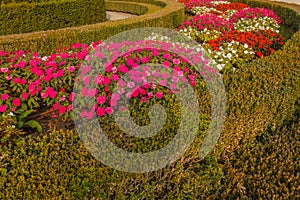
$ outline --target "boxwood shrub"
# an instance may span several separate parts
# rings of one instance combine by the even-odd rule
[[[48,55],[51,53],[55,53],[56,46],[68,46],[77,42],[84,43],[89,43],[100,40],[103,40],[111,36],[124,31],[136,28],[149,27],[157,27],[174,28],[180,25],[180,24],[184,19],[184,7],[182,4],[172,0],[162,0],[156,1],[153,0],[146,3],[149,4],[153,4],[157,6],[162,6],[163,8],[153,13],[133,18],[121,20],[110,21],[88,25],[62,29],[37,32],[14,35],[0,36],[0,49],[7,51],[16,51],[21,49],[25,50],[36,51],[44,55]]]
[[[207,198],[216,199],[224,198],[229,199],[257,199],[261,198],[274,199],[286,198],[297,199],[299,172],[299,162],[297,144],[299,137],[300,61],[299,57],[300,39],[299,27],[296,33],[291,30],[292,36],[281,50],[277,51],[272,55],[252,62],[237,69],[234,74],[224,74],[224,81],[227,91],[227,117],[222,134],[214,150],[203,160],[199,160],[198,153],[205,131],[209,122],[207,116],[202,116],[198,137],[185,154],[177,161],[171,165],[159,171],[141,174],[131,174],[117,171],[101,164],[90,155],[79,140],[78,134],[74,131],[50,131],[51,133],[37,137],[30,136],[13,140],[6,141],[1,149],[0,166],[0,198],[6,199],[13,198],[31,198],[90,199],[94,198],[103,199],[203,199]],[[112,135],[120,135],[108,126],[107,128]],[[278,5],[286,6],[286,4],[274,3]]]
[[[37,31],[54,30],[61,28],[77,26],[98,23],[106,21],[106,12],[104,0],[90,0],[86,1],[80,0],[54,0],[50,1],[35,1],[15,3],[1,4],[0,7],[0,35],[18,34]]]

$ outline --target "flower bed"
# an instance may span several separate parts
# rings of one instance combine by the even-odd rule
[[[281,20],[274,11],[263,8],[250,8],[249,5],[242,3],[233,3],[226,1],[213,1],[209,0],[203,1],[196,0],[184,2],[186,10],[196,16],[187,19],[178,29],[178,31],[202,44],[218,65],[219,70],[228,70],[236,68],[254,59],[269,55],[280,48],[284,44],[282,36],[279,33]]]
[[[1,66],[0,73],[1,79],[0,113],[8,113],[12,112],[17,116],[18,128],[28,125],[41,129],[36,121],[24,122],[25,118],[42,107],[51,109],[53,117],[61,116],[70,117],[72,113],[72,105],[75,95],[73,88],[76,76],[84,60],[89,53],[100,47],[110,52],[119,50],[104,45],[99,41],[90,45],[77,43],[68,47],[58,48],[57,53],[44,57],[40,57],[37,52],[32,53],[21,50],[16,52],[0,52],[0,62]],[[187,10],[193,10],[193,8],[202,8],[203,13],[197,14],[181,24],[177,31],[202,44],[214,62],[209,64],[217,67],[220,72],[233,69],[254,59],[269,55],[283,45],[283,40],[278,33],[280,19],[273,11],[261,8],[251,8],[246,4],[232,3],[225,1],[192,1],[185,4]],[[171,85],[174,90],[178,79],[189,83],[194,87],[201,84],[199,73],[186,67],[190,64],[178,57],[169,55],[169,53],[162,50],[153,50],[145,49],[141,46],[138,52],[132,52],[125,57],[112,64],[114,69],[108,68],[105,74],[101,74],[101,80],[96,84],[101,86],[96,90],[89,90],[86,86],[81,89],[81,96],[95,96],[98,104],[87,110],[82,110],[81,117],[93,118],[94,111],[99,116],[112,114],[113,106],[117,105],[121,95],[133,93],[131,98],[139,98],[139,101],[146,103],[148,99],[154,98],[161,99],[164,94],[154,83],[145,81],[152,72],[144,70],[144,86],[138,87],[141,82],[132,79],[131,91],[125,91],[125,87],[118,95],[111,96],[113,87],[126,72],[136,66],[147,63],[154,64],[161,64],[172,69],[175,73],[167,75],[175,84]],[[86,75],[78,79],[87,85],[92,81],[90,76]],[[256,22],[262,24],[251,27],[246,25]],[[160,80],[160,86],[165,87],[166,80]],[[84,68],[86,74],[90,72],[92,68]],[[154,36],[150,40],[157,40],[158,36]],[[229,7],[231,12],[223,12]],[[115,44],[118,48],[123,45]],[[135,71],[141,76],[141,72]]]

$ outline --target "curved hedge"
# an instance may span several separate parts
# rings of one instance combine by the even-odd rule
[[[16,51],[21,49],[26,50],[37,51],[44,55],[54,53],[57,46],[69,46],[75,42],[90,43],[94,41],[103,40],[111,36],[124,31],[136,28],[147,27],[162,27],[173,28],[178,26],[184,19],[184,6],[180,3],[170,0],[161,0],[157,1],[153,0],[149,0],[147,4],[162,5],[166,6],[154,13],[128,19],[111,21],[95,24],[62,29],[37,32],[15,35],[0,36],[0,49],[7,51]]]
[[[87,0],[89,1],[81,0],[55,0],[51,1],[26,1],[18,3],[14,3],[4,4],[0,5],[0,35],[17,34],[32,32],[36,31],[55,30],[61,28],[84,25],[98,23],[106,21],[106,12],[104,0]]]
[[[7,142],[1,150],[0,165],[0,198],[46,198],[53,197],[78,199],[76,198],[125,199],[160,199],[164,198],[175,199],[202,199],[206,198],[217,199],[223,197],[227,199],[244,199],[265,197],[270,199],[299,197],[296,184],[289,181],[298,180],[299,175],[295,173],[293,165],[298,166],[299,160],[297,156],[291,156],[295,149],[288,153],[288,160],[281,158],[273,160],[266,156],[266,160],[261,160],[259,152],[263,150],[271,156],[280,156],[279,149],[274,154],[267,149],[277,147],[276,139],[282,144],[287,144],[297,138],[298,134],[291,134],[300,128],[293,125],[291,131],[287,131],[288,137],[267,136],[278,129],[276,134],[282,134],[281,131],[286,131],[285,121],[294,117],[297,106],[299,116],[299,108],[300,88],[300,56],[300,32],[299,27],[296,33],[291,30],[293,36],[287,41],[282,50],[277,51],[272,55],[252,62],[237,69],[234,74],[224,74],[224,81],[227,91],[227,117],[223,132],[215,149],[205,160],[199,162],[198,153],[200,144],[199,139],[191,146],[189,152],[172,165],[156,172],[141,174],[129,174],[117,171],[104,166],[93,158],[82,145],[76,133],[71,131],[55,131],[51,134],[34,138],[29,137],[15,141]],[[268,174],[269,166],[277,165],[284,161],[290,166],[287,170],[275,169],[280,173],[285,172],[284,177],[272,173]],[[280,4],[283,11],[287,8],[293,8],[299,18],[300,14],[300,6],[294,6],[281,3],[274,3],[278,8],[277,12],[280,16]],[[250,145],[258,145],[254,141],[266,136],[275,141],[267,146],[259,145],[254,148]],[[247,173],[255,173],[251,167],[257,163],[263,165],[257,168],[259,176],[269,176],[258,178],[255,174],[247,177]],[[286,19],[292,19],[293,13],[290,9],[286,16],[292,15]],[[257,161],[251,157],[257,155]],[[289,182],[280,182],[286,179]],[[240,158],[239,163],[235,160]],[[267,185],[273,183],[278,185]],[[267,0],[262,3],[267,4]],[[255,3],[259,1],[250,1]],[[278,177],[276,181],[272,180]]]
[[[138,15],[150,14],[159,10],[163,7],[149,4],[140,3],[134,2],[116,1],[106,1],[106,8],[108,11],[112,11],[123,12]]]

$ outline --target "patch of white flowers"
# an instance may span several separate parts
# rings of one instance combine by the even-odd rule
[[[237,21],[234,25],[234,29],[238,30],[242,32],[256,31],[265,30],[269,30],[274,31],[277,33],[279,33],[279,29],[280,27],[278,23],[277,23],[275,19],[266,16],[264,17],[260,17],[252,19],[245,19],[243,18]]]
[[[232,2],[226,1],[212,1],[211,3],[214,5],[226,4],[230,4]]]
[[[222,13],[214,8],[209,8],[205,6],[202,7],[194,7],[189,11],[192,13],[196,15],[201,14],[209,13],[213,11],[215,12]]]
[[[214,59],[217,64],[216,65],[219,70],[222,70],[225,66],[233,64],[237,62],[241,58],[246,61],[250,61],[255,54],[255,53],[252,48],[251,48],[246,44],[242,44],[236,41],[232,41],[232,42],[223,43],[221,47],[220,45],[219,51],[215,51],[208,48],[207,51],[213,60]]]

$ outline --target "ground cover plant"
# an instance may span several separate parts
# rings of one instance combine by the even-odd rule
[[[187,59],[166,51],[172,47],[180,47],[179,53],[190,49],[173,43],[164,35],[152,34],[146,41],[159,41],[166,49],[150,49],[143,43],[134,44],[130,42],[107,44],[97,40],[91,44],[75,43],[68,47],[59,47],[54,54],[46,55],[24,50],[13,52],[0,51],[0,112],[2,113],[1,136],[1,171],[0,198],[35,198],[59,196],[61,198],[160,198],[217,198],[221,196],[225,198],[252,197],[272,197],[256,187],[267,187],[273,197],[295,197],[297,190],[294,184],[280,191],[271,186],[260,185],[255,175],[246,177],[243,183],[236,181],[234,172],[247,173],[253,169],[241,170],[235,165],[222,168],[225,158],[210,154],[204,161],[199,161],[196,149],[208,126],[210,109],[208,93],[204,80],[204,71],[197,72]],[[234,97],[233,89],[240,90],[233,86],[243,79],[249,81],[249,86],[257,86],[256,91],[252,91],[253,96],[262,91],[274,92],[273,96],[280,98],[293,108],[300,106],[293,100],[298,97],[289,98],[286,94],[294,89],[297,95],[297,75],[293,72],[299,65],[299,60],[290,61],[291,70],[281,62],[272,61],[271,53],[276,59],[287,53],[286,49],[280,50],[285,43],[279,32],[281,20],[273,10],[262,8],[250,8],[246,3],[232,3],[225,1],[184,1],[186,11],[192,15],[177,28],[178,32],[199,42],[212,59],[211,68],[206,68],[211,74],[224,74],[224,80],[229,92],[229,99]],[[158,149],[167,144],[177,128],[179,120],[178,115],[179,106],[174,95],[181,81],[191,85],[197,93],[200,104],[201,116],[199,135],[191,149],[181,160],[160,171],[146,174],[130,175],[107,168],[93,158],[84,148],[75,131],[66,131],[48,130],[48,134],[35,137],[30,136],[16,140],[8,137],[23,134],[30,126],[35,131],[45,133],[47,128],[32,116],[46,110],[54,118],[72,118],[72,107],[76,95],[91,97],[95,96],[95,105],[81,109],[80,117],[89,119],[96,115],[115,144],[133,152],[146,152]],[[114,121],[109,121],[114,109],[125,98],[130,99],[132,116],[142,125],[149,123],[149,119],[145,117],[149,107],[157,102],[166,106],[169,114],[166,125],[159,136],[150,140],[139,140],[128,137],[118,129]],[[90,75],[92,68],[83,64],[88,54],[95,51],[98,58],[103,58],[102,50],[117,53],[123,45],[139,47],[137,51],[129,52],[104,67],[105,71],[94,78]],[[240,105],[245,109],[228,108],[229,116],[242,116],[243,111],[250,114],[266,97],[250,103],[248,107],[241,102],[231,101],[229,106]],[[260,145],[251,151],[248,145],[244,145],[231,159],[239,159],[246,160],[253,153],[268,151],[267,147]],[[269,63],[271,79],[267,79],[265,86],[258,85],[253,79],[268,69],[260,65],[265,57],[270,58]],[[162,68],[171,69],[171,73],[163,73],[159,71],[150,71],[149,66],[138,69],[139,64],[160,64]],[[289,117],[294,111],[283,105],[276,111]],[[131,69],[135,69],[129,77],[130,83],[117,82]],[[299,118],[296,111],[289,133],[298,129],[296,123]],[[283,71],[273,76],[274,66],[278,63]],[[83,84],[78,94],[73,92],[74,83]],[[266,90],[272,83],[280,88],[277,96],[274,89]],[[146,78],[158,76],[160,80],[157,85]],[[121,89],[115,95],[111,91],[118,83]],[[272,76],[282,80],[283,88],[273,80]],[[167,80],[172,80],[171,90],[165,88]],[[95,90],[87,87],[92,81],[98,86]],[[298,163],[297,157],[289,157],[289,163]],[[292,59],[297,58],[298,51],[286,56]],[[249,91],[240,89],[246,98],[250,99]],[[288,148],[287,155],[291,156],[292,144]],[[279,136],[272,137],[281,141],[286,141]],[[297,180],[298,174],[293,174],[293,180]],[[52,159],[57,161],[49,168]],[[275,133],[288,128],[284,126]],[[36,165],[37,171],[29,169]],[[240,152],[245,149],[249,152],[244,154]],[[243,82],[239,88],[247,87]],[[260,144],[262,136],[256,138]],[[263,172],[256,172],[262,176],[266,176]],[[27,162],[26,166],[21,166],[23,162]],[[243,70],[250,73],[243,75]],[[163,182],[169,177],[170,182]],[[257,161],[250,160],[251,165]],[[80,70],[81,76],[76,78]],[[292,134],[286,139],[291,140]],[[289,81],[283,78],[289,76]],[[272,143],[269,148],[275,148]],[[231,184],[237,184],[235,189]],[[71,170],[70,174],[64,172]],[[64,156],[58,156],[63,152]]]

